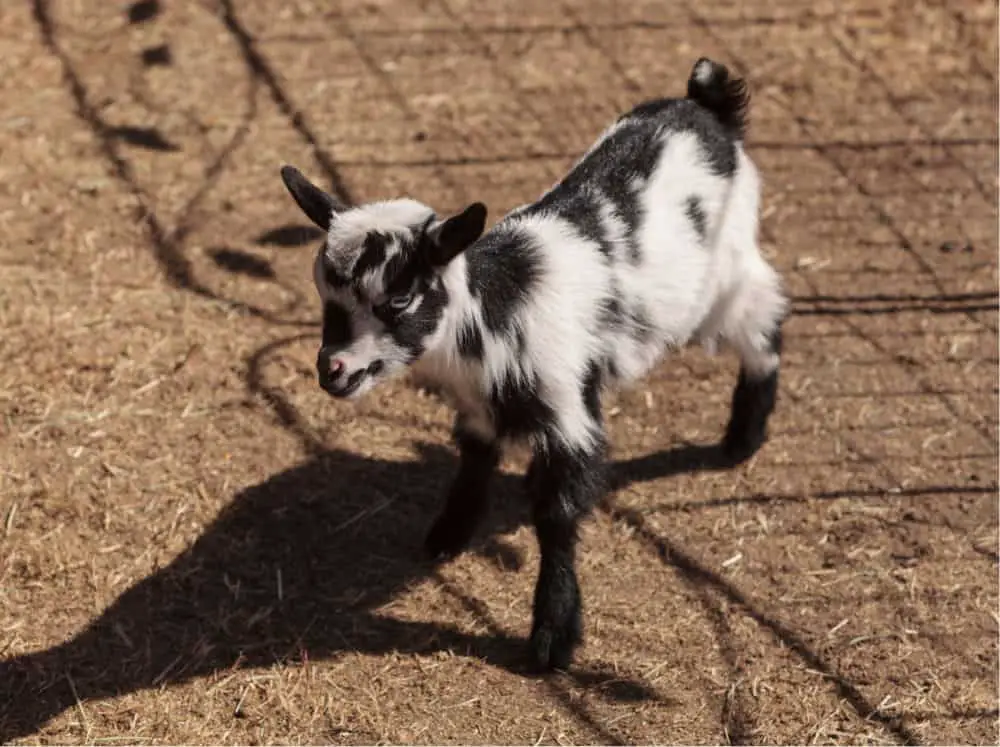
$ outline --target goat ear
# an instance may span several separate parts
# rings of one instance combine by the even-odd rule
[[[477,240],[482,234],[486,225],[487,209],[482,202],[474,202],[462,212],[434,225],[427,233],[431,241],[428,251],[430,264],[435,267],[443,267]]]
[[[328,231],[334,215],[343,208],[334,198],[312,183],[296,168],[290,165],[286,165],[281,168],[281,177],[286,187],[298,205],[309,219],[324,231]]]

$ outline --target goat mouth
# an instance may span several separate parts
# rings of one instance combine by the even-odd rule
[[[320,385],[322,389],[332,396],[339,399],[347,398],[356,392],[366,378],[366,371],[362,370],[351,376],[345,385],[338,387],[329,382],[321,382]]]

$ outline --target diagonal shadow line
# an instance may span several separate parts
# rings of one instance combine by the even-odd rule
[[[816,140],[805,143],[792,143],[769,141],[756,141],[748,144],[750,150],[787,151],[812,151],[820,148],[865,152],[894,148],[907,148],[927,146],[959,147],[978,146],[996,146],[1000,139],[993,137],[974,137],[956,138],[922,137],[905,139],[900,138],[866,141],[856,141],[839,139],[822,141]]]
[[[219,0],[222,21],[228,31],[237,43],[246,64],[254,77],[262,82],[269,91],[273,100],[303,140],[312,148],[314,157],[330,183],[332,193],[343,205],[354,205],[354,199],[330,153],[323,147],[306,121],[303,113],[292,102],[270,64],[258,50],[253,37],[240,22],[236,15],[231,0]]]
[[[368,50],[351,26],[349,18],[337,10],[335,19],[339,36],[353,47],[360,60],[370,74],[384,86],[393,102],[408,119],[417,122],[421,119],[420,113],[409,101],[406,96],[394,82],[391,75],[383,68]],[[431,164],[434,175],[447,187],[457,194],[461,194],[461,184],[444,167],[444,163]],[[446,136],[467,144],[469,142],[467,132],[446,124]],[[369,166],[368,162],[357,165]]]
[[[891,108],[901,120],[915,126],[925,137],[932,137],[925,126],[917,119],[904,111],[899,103],[892,87],[879,72],[866,61],[863,56],[855,55],[852,50],[847,47],[839,36],[833,33],[831,27],[827,25],[827,34],[843,59],[851,64],[857,69],[866,74],[881,88]],[[978,175],[961,159],[957,158],[950,148],[944,145],[943,149],[949,160],[961,170],[968,177],[978,193],[989,203],[994,203],[995,199],[987,188],[980,180]]]
[[[97,138],[102,153],[111,165],[115,174],[144,205],[147,201],[145,195],[135,180],[127,160],[120,156],[114,145],[111,130],[90,103],[86,89],[72,62],[56,41],[54,26],[48,8],[48,0],[33,0],[33,17],[40,31],[44,46],[56,57],[62,66],[64,79],[74,100],[77,114],[89,127]],[[173,285],[202,293],[209,292],[194,280],[190,262],[167,239],[167,235],[154,213],[146,209],[144,217],[152,237],[157,258]]]
[[[618,58],[617,54],[613,54],[603,43],[598,32],[598,27],[585,22],[573,6],[568,2],[561,0],[559,9],[572,21],[573,26],[586,40],[589,45],[601,55],[620,80],[625,90],[635,92],[640,91],[642,87],[626,69]]]
[[[476,27],[472,25],[449,5],[448,0],[438,0],[438,4],[450,20],[460,27],[464,33],[475,41],[497,75],[506,82],[521,108],[525,112],[537,123],[549,144],[557,150],[562,150],[563,143],[559,142],[559,138],[555,137],[537,109],[533,105],[520,86],[516,76],[509,73],[500,62],[499,58],[488,42]],[[546,170],[549,178],[554,180],[562,178],[563,174],[555,171],[550,164]]]
[[[697,584],[689,576],[682,574],[681,579],[698,597],[705,615],[713,630],[723,662],[727,668],[729,686],[725,694],[720,714],[721,726],[729,744],[738,745],[746,745],[753,744],[753,737],[757,727],[752,708],[748,708],[740,690],[743,673],[736,648],[733,643],[733,632],[723,606],[715,600],[710,590],[706,586]]]
[[[967,29],[972,25],[967,20],[962,14],[962,10],[953,4],[949,4],[946,0],[940,1],[928,1],[929,6],[943,11],[951,15],[956,24],[965,43],[971,44],[975,42],[968,39]],[[983,65],[977,56],[971,54],[971,60],[973,65],[984,79],[990,82],[996,92],[996,75],[997,71],[995,67],[991,69]],[[994,108],[996,105],[996,99],[994,99]]]
[[[100,151],[111,167],[113,174],[139,202],[143,212],[142,218],[148,230],[154,256],[168,281],[174,287],[280,326],[319,326],[318,322],[283,319],[269,311],[251,304],[229,299],[216,293],[196,279],[191,262],[179,247],[177,236],[169,234],[149,204],[148,196],[138,183],[127,159],[121,156],[114,143],[111,129],[90,102],[87,90],[73,63],[58,43],[47,0],[32,0],[32,13],[44,46],[61,64],[64,80],[74,101],[75,113],[89,128],[97,141]],[[217,162],[210,167],[209,178],[216,179],[235,146],[227,152],[223,152]],[[205,191],[199,190],[195,197],[200,200]],[[189,212],[197,204],[193,202],[187,208]],[[184,234],[180,227],[174,234]]]
[[[304,339],[313,339],[309,334],[299,334],[274,340],[260,347],[247,357],[243,378],[247,388],[251,394],[262,399],[271,409],[279,425],[294,436],[298,438],[303,449],[311,456],[319,456],[327,451],[323,440],[308,423],[291,401],[277,388],[268,385],[263,372],[263,367],[267,359],[275,352],[288,345]]]
[[[692,557],[648,528],[642,516],[629,509],[619,508],[606,502],[601,508],[613,519],[630,527],[638,538],[657,554],[661,561],[673,567],[692,584],[712,589],[769,632],[776,639],[791,650],[811,668],[824,673],[833,684],[839,696],[848,702],[861,717],[879,724],[904,744],[920,744],[918,737],[903,722],[902,718],[885,715],[878,710],[851,681],[841,675],[803,640],[795,630],[763,613],[738,589],[716,573],[703,566]]]

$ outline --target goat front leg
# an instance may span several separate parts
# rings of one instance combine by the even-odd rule
[[[448,493],[444,508],[426,537],[425,547],[430,557],[444,559],[456,556],[467,547],[488,505],[488,490],[500,456],[500,449],[495,441],[486,439],[463,428],[461,423],[456,423],[454,437],[460,452],[460,466]]]
[[[592,509],[605,489],[603,440],[599,446],[582,450],[572,449],[554,444],[536,453],[527,473],[527,488],[532,502],[533,518],[541,555],[539,572],[535,591],[530,649],[534,664],[543,670],[566,669],[571,661],[574,649],[582,640],[582,603],[575,567],[575,550],[579,523]]]

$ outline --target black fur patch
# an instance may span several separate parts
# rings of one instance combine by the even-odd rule
[[[546,194],[543,198],[528,209],[528,213],[540,213],[559,216],[567,221],[585,238],[595,243],[602,255],[610,259],[614,251],[600,219],[600,203],[597,197],[588,190],[568,194],[555,190]]]
[[[595,422],[600,423],[602,419],[601,406],[601,367],[595,362],[590,362],[583,384],[583,399],[588,412]]]
[[[704,243],[707,233],[707,216],[700,200],[697,196],[693,196],[688,197],[685,203],[685,211],[688,218],[698,235],[700,240]]]
[[[550,406],[539,397],[536,383],[528,385],[507,380],[502,386],[494,388],[490,395],[490,404],[498,434],[504,436],[522,436],[539,432],[553,421],[554,414]]]
[[[648,342],[654,334],[655,329],[646,309],[640,304],[636,302],[628,305],[624,304],[617,296],[606,297],[601,303],[598,318],[600,323],[607,328],[620,332],[624,331],[640,343]]]
[[[601,300],[598,315],[599,321],[604,328],[617,329],[623,326],[625,318],[624,313],[620,299],[614,295]]]
[[[496,334],[507,332],[516,311],[530,295],[540,276],[541,271],[539,249],[531,236],[517,229],[494,229],[466,252],[470,294],[479,300],[485,324],[488,330]]]
[[[465,321],[459,329],[457,346],[459,352],[463,357],[481,360],[484,352],[484,343],[481,331],[478,325],[473,321]]]
[[[433,288],[425,281],[420,281],[417,292],[423,295],[418,308],[412,313],[408,313],[400,316],[387,325],[388,331],[397,345],[408,352],[412,360],[423,354],[427,339],[436,329],[448,301],[447,291],[442,287]]]
[[[324,305],[322,331],[322,347],[337,347],[345,345],[351,340],[351,333],[350,318],[347,311],[337,303],[328,301]]]
[[[323,267],[324,277],[326,284],[332,288],[344,288],[350,284],[350,278],[340,274],[336,269],[331,266],[324,260]]]
[[[657,135],[660,124],[652,120],[638,119],[622,125],[573,168],[565,178],[545,195],[540,203],[578,225],[588,234],[595,233],[605,246],[604,251],[610,255],[610,247],[601,227],[596,198],[582,197],[595,187],[609,200],[617,216],[625,225],[625,236],[631,261],[638,262],[640,258],[637,234],[643,217],[642,208],[633,185],[633,179],[648,180],[658,161],[664,144]],[[589,219],[580,220],[580,214],[593,214]],[[586,228],[589,222],[595,229]]]
[[[626,114],[620,119],[631,119],[651,125],[661,126],[672,132],[693,132],[698,138],[705,156],[715,175],[730,177],[736,172],[736,140],[733,133],[708,109],[691,99],[663,98],[642,103]]]
[[[383,233],[372,231],[367,234],[364,240],[361,252],[357,259],[352,272],[355,279],[359,279],[367,273],[383,265],[386,260],[386,249],[390,240],[389,236]]]

